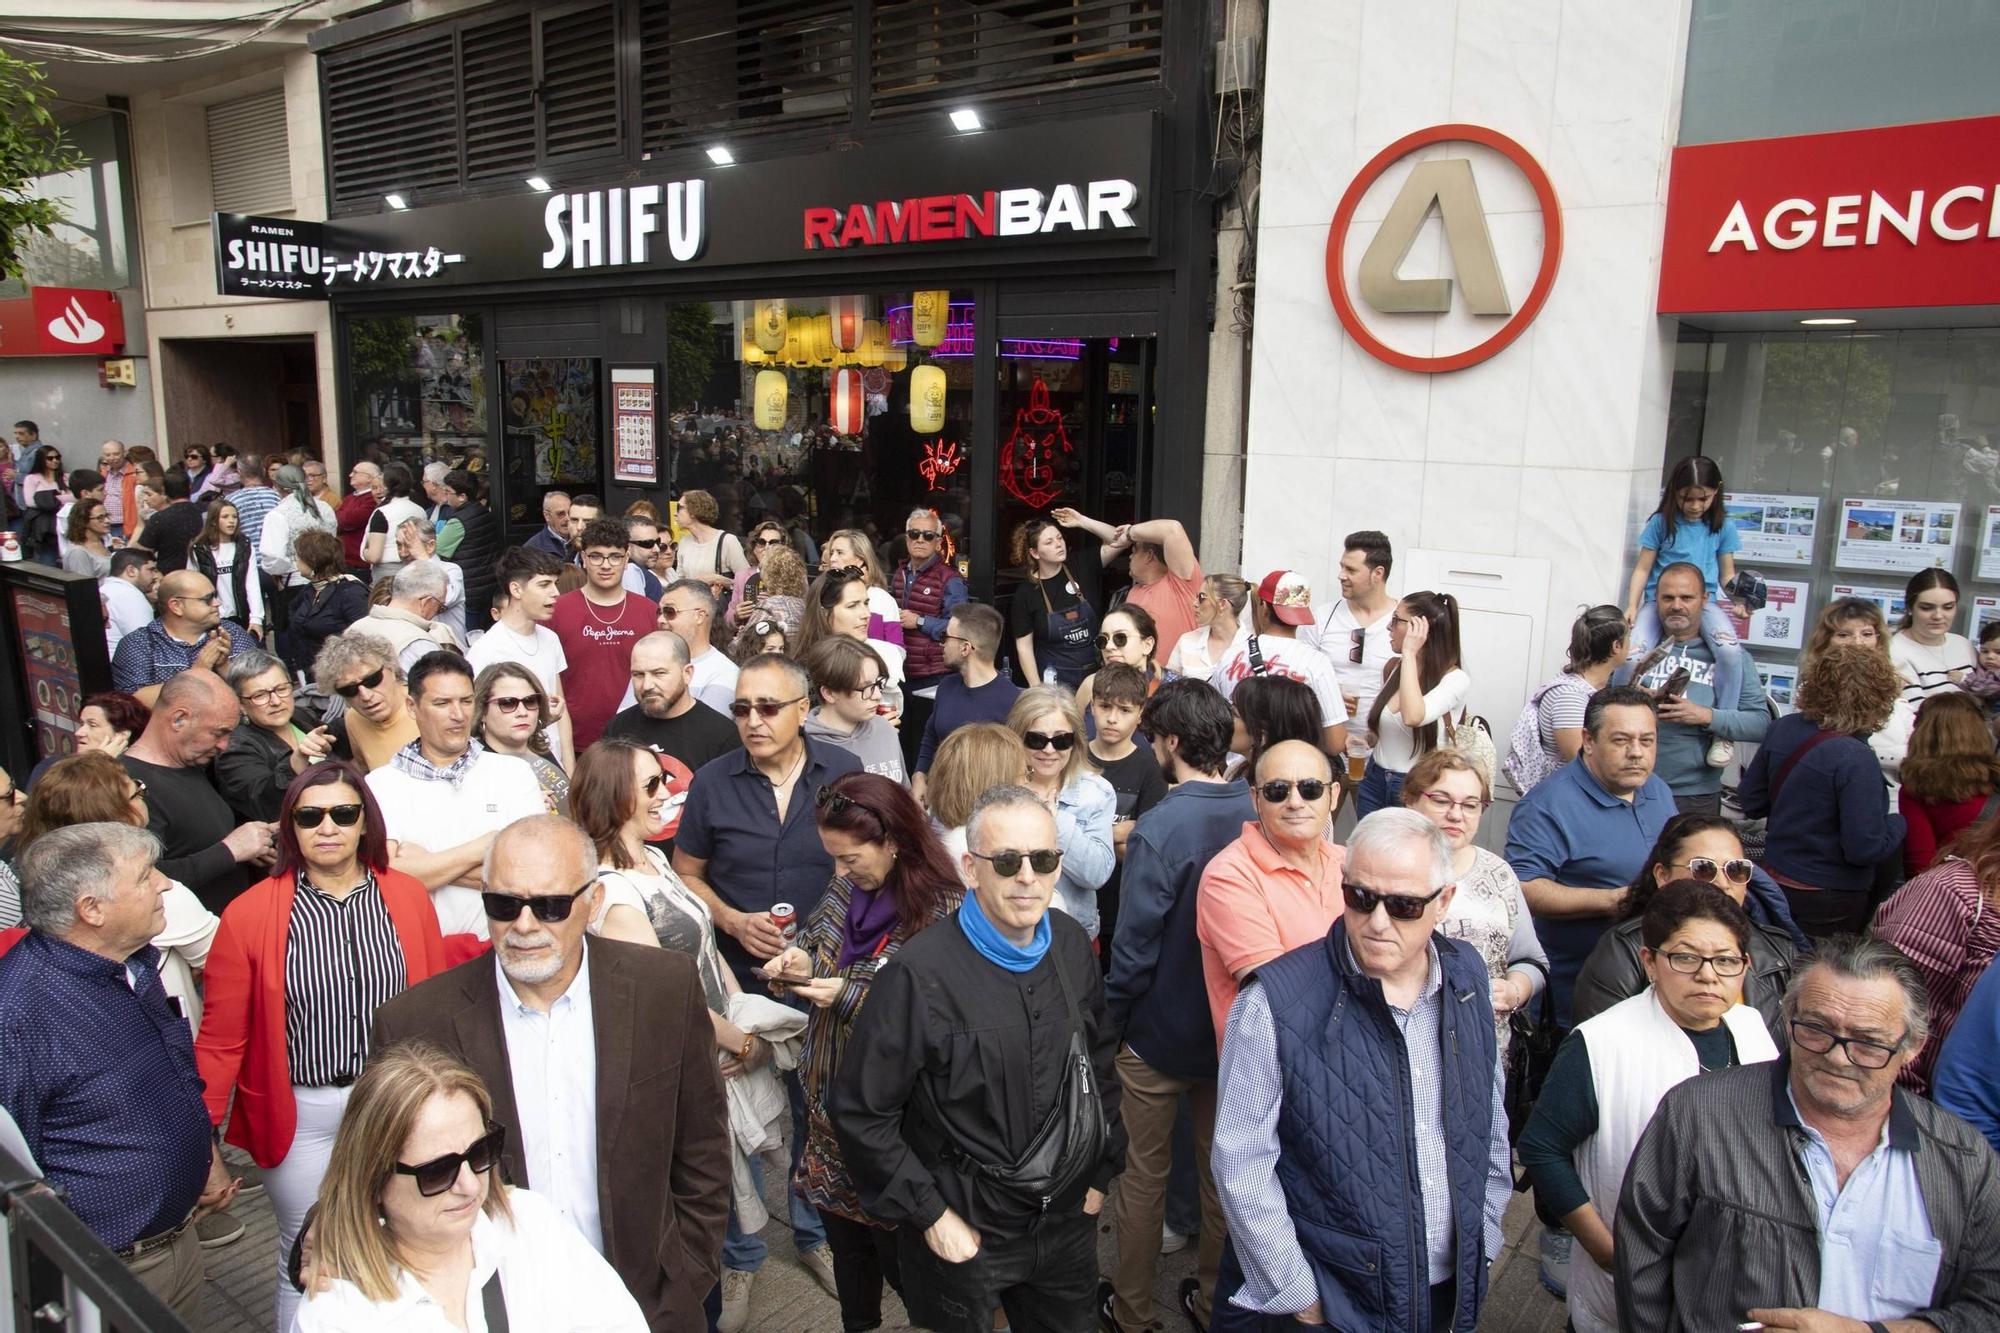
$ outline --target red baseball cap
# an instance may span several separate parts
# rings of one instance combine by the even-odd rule
[[[1258,598],[1269,607],[1276,620],[1295,627],[1315,624],[1315,618],[1311,608],[1311,593],[1309,584],[1303,576],[1291,570],[1274,570],[1266,575],[1258,586]]]

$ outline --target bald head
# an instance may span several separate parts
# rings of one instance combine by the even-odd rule
[[[218,675],[205,669],[191,668],[171,678],[161,688],[145,732],[146,749],[159,751],[181,767],[194,767],[206,764],[225,749],[230,735],[240,719],[240,704],[232,688]]]
[[[220,623],[219,606],[213,582],[194,570],[180,570],[166,575],[159,584],[159,602],[162,618],[171,633],[185,640],[214,628]]]
[[[632,659],[635,671],[643,653],[644,660],[677,667],[688,665],[691,659],[687,643],[680,635],[671,631],[654,631],[637,640],[632,650]]]
[[[1298,740],[1284,740],[1270,747],[1259,756],[1254,777],[1259,782],[1275,778],[1318,777],[1329,781],[1332,776],[1331,762],[1324,750],[1307,742]]]
[[[1289,851],[1301,851],[1315,846],[1329,823],[1336,795],[1330,760],[1322,749],[1302,741],[1286,740],[1272,746],[1259,756],[1253,790],[1254,803],[1263,831],[1276,846]]]
[[[527,896],[572,892],[598,874],[598,854],[588,835],[579,825],[559,815],[549,814],[518,819],[495,836],[484,863],[484,881],[497,891]]]

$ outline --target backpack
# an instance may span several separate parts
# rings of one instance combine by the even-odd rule
[[[1529,699],[1510,734],[1509,751],[1502,768],[1520,794],[1525,796],[1533,787],[1550,776],[1561,766],[1560,762],[1543,748],[1540,739],[1539,707],[1545,695],[1568,680],[1565,675],[1543,685]]]
[[[1483,717],[1470,714],[1469,709],[1462,712],[1460,719],[1451,732],[1451,745],[1483,772],[1489,791],[1497,775],[1498,755],[1489,725]]]

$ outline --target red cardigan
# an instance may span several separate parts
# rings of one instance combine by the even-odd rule
[[[298,1124],[286,1048],[285,963],[295,880],[289,875],[266,878],[227,905],[204,968],[204,1014],[195,1045],[208,1113],[218,1126],[225,1119],[233,1089],[236,1106],[227,1131],[228,1141],[247,1150],[260,1167],[273,1167],[286,1158]],[[419,881],[399,871],[383,870],[375,875],[405,959],[409,987],[447,969],[452,963],[428,893]]]

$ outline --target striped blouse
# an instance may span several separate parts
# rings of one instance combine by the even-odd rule
[[[369,1026],[377,1008],[407,989],[407,966],[398,936],[372,871],[344,898],[335,898],[312,885],[303,869],[298,874],[289,927],[285,964],[287,1058],[292,1082],[303,1087],[345,1086],[359,1076],[367,1054]]]

